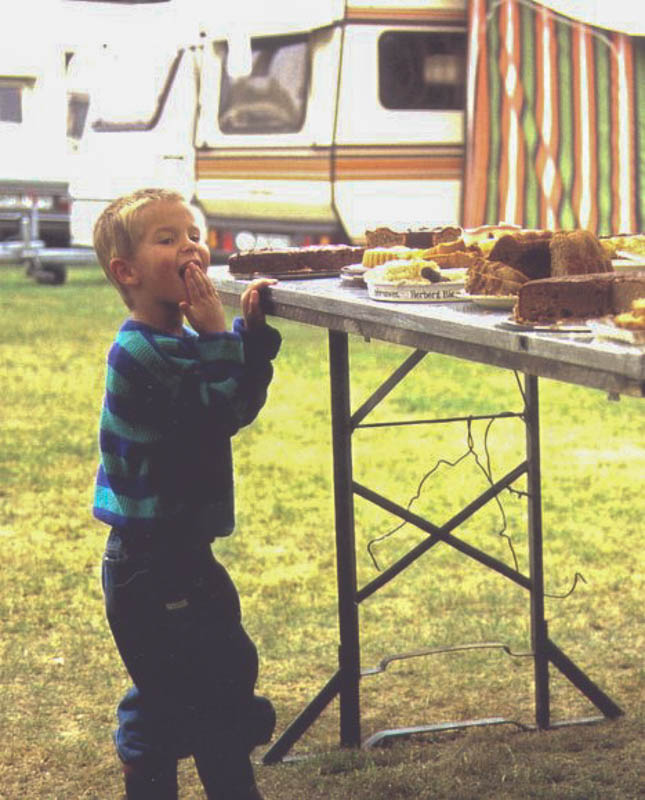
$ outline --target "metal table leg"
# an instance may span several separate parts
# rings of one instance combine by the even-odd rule
[[[361,738],[359,696],[360,666],[360,656],[355,545],[351,437],[348,334],[329,330],[329,351],[331,386],[331,406],[337,569],[338,610],[340,643],[339,652],[340,696],[340,738],[342,746],[359,746]]]
[[[530,593],[530,608],[531,642],[534,655],[535,709],[536,724],[539,729],[548,729],[550,722],[549,672],[547,649],[547,633],[544,606],[544,589],[542,523],[539,415],[538,390],[538,377],[526,374],[525,379],[525,419],[527,464],[529,572],[531,584]]]
[[[522,416],[525,424],[526,459],[476,498],[444,525],[438,526],[353,481],[351,438],[353,430],[361,426],[361,421],[423,357],[424,353],[414,352],[352,417],[351,412],[348,337],[346,333],[329,330],[329,349],[339,631],[339,669],[263,757],[263,763],[275,763],[283,757],[338,694],[340,699],[340,745],[357,748],[361,743],[360,708],[360,641],[358,605],[401,572],[410,564],[439,542],[443,542],[526,588],[530,595],[531,652],[517,655],[533,656],[534,663],[535,720],[537,729],[599,721],[597,717],[553,724],[550,719],[549,666],[553,665],[607,717],[614,718],[623,714],[622,709],[597,686],[549,639],[545,616],[542,523],[538,377],[524,375],[524,410],[522,414],[504,412],[494,417]],[[483,505],[525,473],[527,478],[529,577],[454,536],[451,532]],[[429,536],[380,575],[359,590],[357,586],[353,494],[361,496],[426,532]],[[487,724],[511,724],[528,727],[514,721],[497,718],[390,730],[377,733],[367,741],[365,747],[400,735]],[[432,421],[447,422],[465,418]]]
[[[359,684],[360,680],[360,651],[356,567],[351,438],[349,356],[347,333],[329,330],[329,349],[335,518],[339,636],[339,669],[316,696],[281,735],[262,758],[264,764],[278,763],[296,742],[315,721],[336,695],[340,697],[340,742],[342,746],[357,747],[361,745]]]

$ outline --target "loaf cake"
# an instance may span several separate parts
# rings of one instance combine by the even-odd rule
[[[290,275],[306,275],[310,273],[320,273],[339,274],[341,267],[362,262],[364,247],[344,245],[321,245],[297,248],[243,250],[232,254],[228,258],[229,271],[235,276],[250,276],[256,274],[273,276]]]
[[[526,282],[520,289],[514,313],[517,321],[527,323],[553,323],[563,320],[597,318],[607,315],[616,314],[629,310],[635,300],[645,296],[645,272],[620,273],[603,272],[594,274],[560,276]]]
[[[412,248],[429,248],[442,243],[453,241],[460,238],[463,232],[459,226],[439,226],[431,229],[423,227],[416,228],[399,229],[383,226],[365,232],[367,248],[380,247],[389,247],[397,245],[402,245]]]

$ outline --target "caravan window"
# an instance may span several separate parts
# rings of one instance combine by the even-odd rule
[[[466,64],[466,34],[455,32],[400,32],[388,31],[379,38],[379,96],[381,104],[387,109],[462,110],[465,106]]]
[[[154,127],[159,119],[176,73],[183,51],[169,53],[161,48],[144,54],[136,49],[104,53],[100,60],[91,90],[93,129],[100,132],[136,130],[148,130]]]
[[[309,60],[308,43],[305,37],[253,39],[251,45],[251,69],[250,74],[232,78],[228,69],[228,52],[223,67],[219,112],[219,123],[223,133],[262,133],[293,132],[300,130],[304,122],[309,75]]]
[[[16,79],[4,79],[0,78],[0,122],[8,122],[21,123],[23,119],[22,102],[22,94],[24,87],[33,85],[33,81],[29,81]]]

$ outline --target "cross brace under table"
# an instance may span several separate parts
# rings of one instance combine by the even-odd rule
[[[339,632],[339,668],[316,696],[290,724],[262,758],[264,764],[279,762],[337,695],[340,702],[340,745],[348,747],[361,746],[360,703],[360,678],[374,670],[361,672],[358,605],[438,543],[443,542],[525,588],[530,594],[531,653],[534,663],[535,722],[537,729],[556,727],[550,721],[549,664],[554,666],[608,718],[622,715],[622,710],[549,639],[545,617],[542,531],[538,377],[524,374],[524,409],[521,414],[505,413],[491,416],[520,416],[526,426],[526,459],[482,493],[442,526],[438,526],[353,480],[351,436],[362,421],[405,377],[427,353],[416,349],[353,415],[350,406],[350,371],[347,333],[329,329],[329,356],[330,375]],[[529,576],[524,574],[455,536],[453,532],[479,509],[523,475],[527,477]],[[358,495],[427,533],[427,537],[361,589],[357,587],[353,494]],[[456,728],[513,722],[495,717],[481,720],[403,728],[380,732],[367,739],[363,746],[370,746],[388,737]],[[463,649],[504,645],[490,643],[452,648]],[[563,724],[573,724],[603,719],[595,717]]]

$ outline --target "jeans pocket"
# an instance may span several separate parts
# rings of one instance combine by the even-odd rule
[[[106,552],[103,558],[101,570],[101,580],[108,613],[124,605],[137,605],[141,602],[145,603],[145,599],[150,597],[150,566],[143,559],[121,556],[116,556]]]

